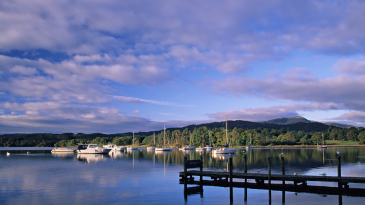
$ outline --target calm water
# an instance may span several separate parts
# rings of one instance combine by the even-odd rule
[[[229,204],[229,188],[204,186],[203,198],[199,194],[189,195],[186,203],[184,199],[183,186],[179,184],[178,172],[183,171],[183,152],[178,150],[166,153],[157,153],[144,150],[140,150],[133,152],[122,152],[106,155],[51,154],[50,149],[42,150],[36,150],[32,148],[0,148],[0,204],[136,204]],[[313,149],[252,149],[247,152],[248,172],[254,172],[267,173],[267,156],[272,158],[272,173],[281,173],[279,154],[284,153],[287,174],[314,175],[325,173],[330,176],[337,176],[336,150],[342,151],[342,176],[365,176],[365,148],[329,148],[325,150]],[[338,204],[339,197],[335,195],[321,195],[302,193],[286,192],[285,199],[287,204]],[[248,189],[247,202],[244,202],[244,188],[233,188],[234,204],[269,204],[268,190]],[[227,165],[227,156],[215,156],[208,152],[203,154],[205,159],[204,170],[225,170]],[[233,159],[234,171],[243,171],[243,150],[237,149]],[[364,204],[365,197],[350,197],[342,196],[342,204]],[[282,191],[272,191],[272,204],[282,204]],[[196,159],[200,157],[199,152],[188,152],[188,159]],[[318,183],[311,183],[316,184],[337,187],[335,183]],[[357,184],[350,184],[350,187],[365,188],[365,185]],[[11,152],[10,156],[6,156],[6,152]],[[31,154],[25,154],[30,150]]]

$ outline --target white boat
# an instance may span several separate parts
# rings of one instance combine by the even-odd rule
[[[213,150],[213,153],[216,154],[233,154],[235,153],[235,149],[229,149],[228,146],[228,136],[227,121],[227,114],[226,117],[226,144],[227,148],[223,148],[222,146],[222,148]]]
[[[194,150],[199,151],[205,151],[207,149],[203,147],[199,147]]]
[[[138,147],[134,147],[133,144],[134,146],[134,130],[133,132],[133,136],[132,145],[129,147],[127,147],[127,151],[139,150],[138,149]]]
[[[196,147],[192,147],[188,145],[185,146],[180,149],[184,151],[187,150],[192,150],[196,149]]]
[[[171,151],[172,149],[171,148],[163,147],[157,147],[156,146],[155,151]],[[165,145],[165,131],[166,129],[164,125],[164,127],[164,147]]]
[[[247,148],[245,149],[251,149],[251,146],[249,145],[245,147]]]
[[[76,151],[76,148],[67,148],[62,147],[58,148],[55,148],[50,151],[53,153],[58,152],[62,152],[63,153],[64,152],[71,153]]]
[[[191,145],[192,137],[191,133],[189,130],[190,134],[190,144],[188,145],[186,145],[180,149],[178,150],[184,150],[182,151],[189,150],[195,150],[196,148],[197,147],[192,147]]]
[[[106,148],[102,147],[100,147],[96,144],[81,144],[83,145],[79,145],[76,151],[77,151],[77,154],[105,154],[109,153],[111,149]]]
[[[215,148],[210,145],[206,145],[204,148],[207,150],[211,150]]]
[[[209,132],[209,142],[210,144],[205,146],[204,148],[208,151],[214,149],[213,145],[212,147],[211,144],[211,139],[210,130]]]
[[[104,148],[111,149],[111,151],[121,151],[125,149],[125,147],[111,144],[107,145],[103,145]]]
[[[149,147],[147,147],[147,150],[155,150],[156,146],[155,145],[156,144],[155,141],[155,132],[154,135],[154,145]]]

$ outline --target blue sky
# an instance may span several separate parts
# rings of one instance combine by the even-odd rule
[[[114,133],[157,130],[167,127],[175,127],[224,120],[226,114],[230,120],[262,121],[282,117],[303,116],[310,120],[341,123],[364,126],[365,116],[365,98],[362,91],[365,86],[365,67],[364,48],[365,42],[364,1],[307,1],[273,0],[239,1],[129,1],[109,0],[105,1],[87,0],[72,1],[15,0],[0,2],[0,23],[2,27],[0,33],[0,133],[65,132],[93,132]]]

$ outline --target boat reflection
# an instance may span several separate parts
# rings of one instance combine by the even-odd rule
[[[65,152],[61,153],[57,152],[52,152],[52,156],[54,157],[68,159],[73,159],[75,157],[75,153],[73,152],[67,152],[69,153]]]
[[[124,151],[115,151],[113,150],[109,152],[108,155],[113,159],[122,158],[124,155]]]
[[[108,159],[109,157],[110,159],[109,155],[103,154],[78,154],[77,157],[78,161],[88,163],[99,163]]]
[[[218,159],[223,160],[227,159],[231,157],[235,157],[237,155],[233,154],[218,154],[213,152],[212,155],[212,157]]]

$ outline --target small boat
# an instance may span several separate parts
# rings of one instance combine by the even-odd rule
[[[317,148],[327,148],[327,146],[325,145],[321,145]]]
[[[196,151],[205,151],[207,149],[204,147],[200,147],[196,148]]]
[[[234,154],[235,152],[235,150],[233,149],[229,149],[228,146],[228,137],[227,122],[227,114],[226,117],[226,144],[223,149],[223,146],[222,148],[213,150],[213,153],[216,154]]]
[[[214,149],[213,145],[212,147],[211,144],[211,136],[209,131],[209,140],[210,144],[205,146],[204,148],[208,151]]]
[[[77,151],[77,154],[106,154],[110,152],[112,150],[107,148],[101,147],[100,147],[96,144],[81,144],[83,145],[79,145],[76,151]]]
[[[134,130],[133,132],[133,136],[132,145],[129,147],[127,147],[127,151],[139,150],[138,149],[138,147],[134,147],[133,144],[134,146]]]
[[[158,147],[154,149],[156,150],[154,151],[171,151],[172,149],[171,148],[163,147]],[[164,127],[164,147],[165,145],[165,131],[166,129],[164,125]]]
[[[149,147],[147,147],[147,150],[155,150],[156,146],[155,145],[156,144],[155,141],[155,132],[154,135],[154,145]]]
[[[251,146],[249,145],[245,147],[247,148],[245,149],[251,149]]]
[[[103,145],[104,148],[111,149],[111,151],[121,151],[125,149],[125,147],[111,144],[107,145]]]
[[[192,150],[196,149],[196,147],[192,147],[188,145],[185,146],[180,149],[184,151],[187,150]]]
[[[10,156],[10,153],[8,152],[5,154],[8,156]]]
[[[76,148],[66,148],[62,147],[60,148],[55,148],[51,150],[52,153],[59,152],[68,152],[69,153],[77,151],[76,150]]]

